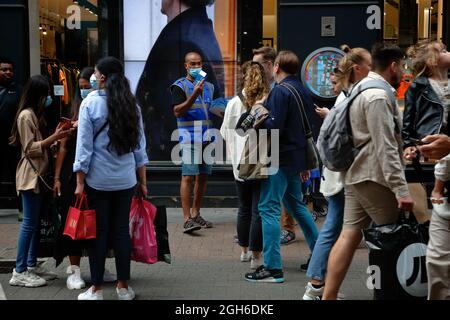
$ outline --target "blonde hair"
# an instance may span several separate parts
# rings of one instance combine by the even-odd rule
[[[422,41],[408,49],[407,52],[408,57],[412,59],[412,67],[414,71],[415,76],[418,77],[423,76],[427,77],[431,77],[438,66],[439,57],[442,50],[447,48],[444,44],[438,41]]]
[[[348,90],[353,82],[354,69],[352,68],[356,65],[363,63],[367,55],[371,56],[370,55],[369,51],[363,48],[353,48],[352,50],[349,46],[345,45],[341,47],[346,54],[340,61],[337,68],[335,70],[335,79],[344,89]]]
[[[265,71],[262,65],[256,62],[248,61],[242,66],[243,78],[243,88],[245,91],[245,105],[247,109],[251,108],[255,105],[256,101],[263,99],[269,92],[269,85],[266,76]]]

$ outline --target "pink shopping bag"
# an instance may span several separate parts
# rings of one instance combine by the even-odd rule
[[[154,205],[140,197],[135,197],[132,201],[130,215],[130,220],[129,224],[130,228],[130,234],[132,246],[132,260],[138,262],[149,264],[153,264],[158,262],[158,256],[156,236],[154,221],[157,209]]]

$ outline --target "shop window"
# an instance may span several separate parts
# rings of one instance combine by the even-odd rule
[[[384,3],[384,40],[399,40],[399,11],[400,7],[399,0],[385,0]]]
[[[418,8],[418,28],[419,40],[442,40],[442,20],[443,0],[417,0]]]
[[[85,66],[94,66],[100,56],[99,39],[99,0],[80,0],[76,1],[68,0],[39,0],[39,31],[40,52],[41,74],[46,75],[55,86],[63,86],[59,91],[63,96],[56,96],[55,102],[59,107],[59,114],[68,114],[72,103],[75,98],[79,73]]]
[[[277,0],[264,0],[263,3],[263,45],[266,46],[272,47],[276,49],[277,47]]]
[[[169,88],[178,79],[187,75],[184,65],[185,55],[191,51],[196,51],[202,55],[204,63],[203,67],[207,74],[207,81],[213,83],[216,94],[214,98],[230,98],[236,95],[238,72],[236,18],[237,20],[237,0],[225,1],[213,1],[212,5],[195,7],[184,11],[179,8],[173,7],[175,2],[156,0],[151,1],[133,0],[123,0],[124,33],[124,50],[126,74],[130,80],[133,90],[136,94],[137,100],[143,111],[146,130],[148,153],[153,162],[162,161],[171,161],[172,149],[178,142],[173,140],[173,135],[177,127],[177,120],[174,115],[171,103],[172,99]],[[214,128],[220,128],[222,120],[218,117],[213,117]]]

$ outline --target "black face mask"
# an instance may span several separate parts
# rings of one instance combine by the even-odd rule
[[[10,86],[13,82],[13,78],[5,78],[1,80],[0,81],[0,86],[6,87]]]

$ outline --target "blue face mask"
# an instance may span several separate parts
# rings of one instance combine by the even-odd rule
[[[92,90],[98,90],[98,82],[94,74],[93,74],[90,79],[90,83],[92,87]]]
[[[52,105],[53,101],[51,96],[47,96],[46,100],[45,105],[46,108],[50,107]]]
[[[92,92],[93,92],[93,89],[81,89],[80,91],[81,97],[83,100],[86,99],[87,96]]]
[[[195,79],[197,78],[202,70],[202,68],[191,68],[189,71],[190,76]]]

